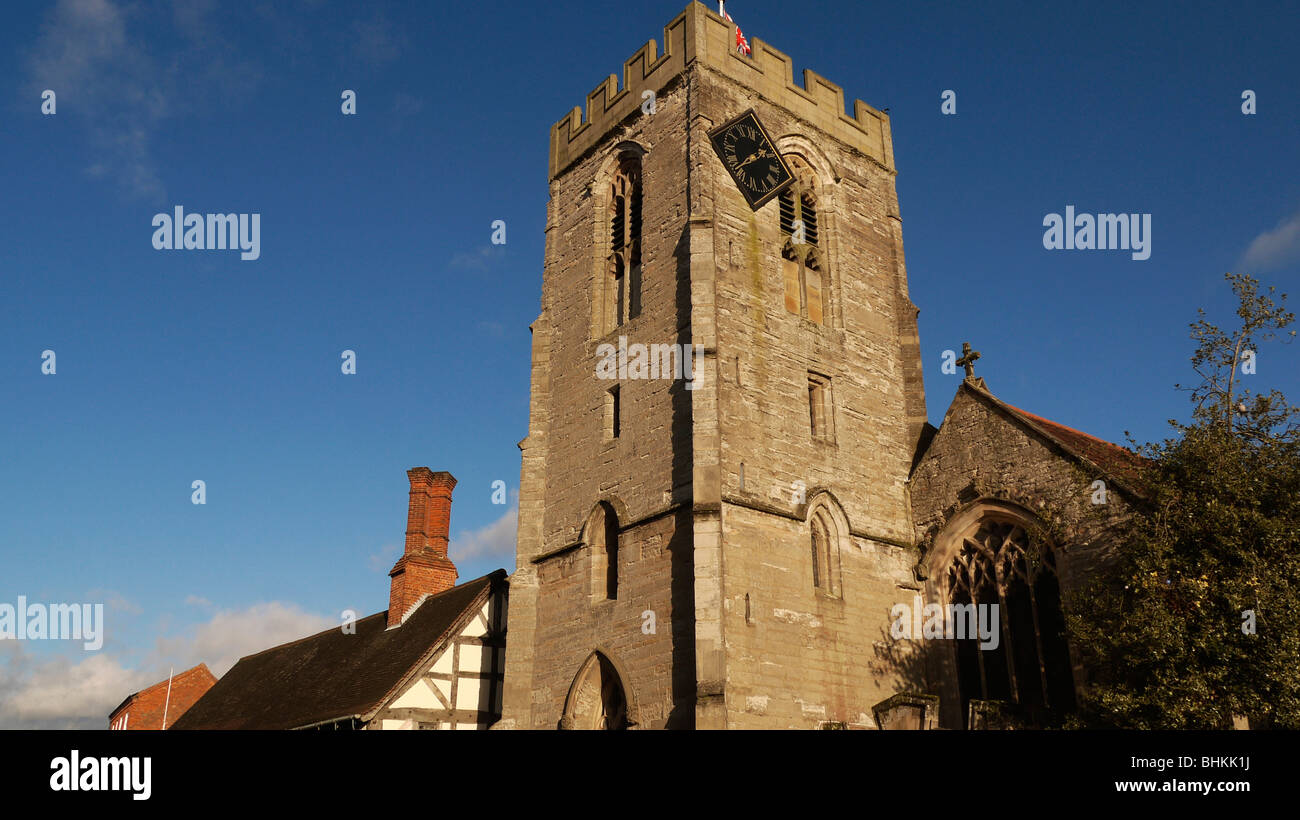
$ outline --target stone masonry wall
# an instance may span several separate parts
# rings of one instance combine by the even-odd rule
[[[878,641],[915,557],[905,482],[925,414],[915,308],[908,299],[888,116],[858,101],[847,114],[842,89],[807,70],[796,85],[788,57],[755,37],[752,58],[735,54],[733,26],[695,2],[664,29],[663,47],[650,42],[624,64],[622,82],[611,76],[553,128],[542,312],[535,324],[529,436],[523,442],[517,570],[512,579],[504,725],[556,726],[572,679],[592,650],[606,651],[624,672],[639,726],[816,726],[825,720],[870,726],[870,706],[907,687],[908,666],[883,650]],[[785,152],[800,154],[819,174],[822,245],[833,283],[826,289],[827,321],[822,327],[785,312],[776,200],[754,214],[708,145],[706,131],[752,106]],[[608,231],[601,185],[620,146],[631,143],[644,150],[642,314],[610,334],[595,334],[592,307]],[[630,344],[704,344],[698,391],[686,391],[680,381],[621,381],[622,435],[613,441],[604,434],[607,382],[594,378],[597,344],[617,344],[620,335]],[[846,519],[838,599],[822,599],[811,583],[806,506],[790,500],[790,483],[833,492]],[[581,527],[600,500],[612,502],[621,523],[619,600],[592,602],[590,549],[580,544]],[[808,425],[807,377],[810,369],[832,378],[833,442],[812,441]],[[639,109],[647,89],[656,93],[653,115]],[[647,610],[657,613],[657,633],[641,630]]]
[[[844,127],[845,113],[831,104],[812,107],[783,81],[746,87],[708,62],[695,72],[697,134],[753,107],[783,153],[800,156],[818,175],[818,222],[824,263],[826,319],[819,325],[785,310],[777,200],[752,212],[711,149],[695,171],[704,211],[712,216],[717,336],[717,381],[722,507],[722,633],[726,648],[725,695],[727,727],[815,728],[826,721],[872,727],[871,706],[909,688],[910,665],[885,651],[890,606],[911,599],[912,525],[905,486],[919,430],[915,414],[924,408],[915,330],[915,310],[907,295],[900,240],[891,148],[879,152],[873,135]],[[794,482],[803,482],[807,502],[820,490],[829,490],[841,506],[853,535],[840,552],[841,591],[833,598],[813,587],[810,553],[810,528]],[[833,441],[814,440],[809,423],[809,371],[831,378]]]
[[[599,344],[689,344],[689,306],[678,287],[686,278],[681,257],[686,225],[685,90],[678,78],[661,89],[653,115],[637,109],[552,181],[547,260],[543,285],[545,352],[546,392],[535,394],[534,428],[526,445],[543,447],[544,464],[524,473],[528,492],[521,491],[521,528],[543,518],[526,549],[523,535],[517,561],[533,587],[520,596],[533,615],[517,610],[512,580],[512,624],[527,624],[527,666],[513,666],[532,679],[527,692],[508,679],[510,700],[531,699],[525,712],[508,708],[508,716],[536,729],[557,726],[570,684],[591,651],[601,649],[628,672],[642,728],[691,723],[692,674],[690,620],[690,396],[681,380],[601,380],[595,374]],[[643,149],[642,274],[640,315],[607,333],[601,333],[592,316],[608,246],[605,190],[615,156],[629,144]],[[605,499],[613,504],[623,531],[620,538],[618,601],[591,600],[591,550],[582,546],[532,565],[534,559],[576,544],[595,505]],[[606,395],[615,383],[620,387],[621,431],[617,439],[607,437]],[[655,633],[642,631],[646,611],[655,613]],[[522,512],[525,494],[531,506],[527,523]],[[687,705],[673,714],[674,703],[684,699]]]
[[[927,576],[927,601],[933,602],[944,572],[939,553],[933,546],[949,531],[944,527],[958,516],[987,506],[1005,504],[1024,513],[1018,516],[1043,529],[1055,546],[1057,572],[1063,597],[1081,588],[1113,554],[1114,538],[1131,515],[1134,497],[1110,476],[1080,462],[1057,445],[1021,425],[968,384],[961,385],[941,427],[915,471],[910,485],[920,551],[920,573]],[[947,642],[933,642],[926,664],[930,692],[941,696],[941,723],[948,728],[962,725],[953,658]],[[1094,506],[1092,482],[1100,478],[1107,483],[1106,504]],[[1086,680],[1087,672],[1074,657],[1075,686]]]

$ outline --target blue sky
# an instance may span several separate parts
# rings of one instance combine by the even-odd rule
[[[335,623],[345,607],[366,614],[387,608],[388,577],[405,529],[406,468],[423,464],[456,475],[452,554],[465,580],[513,563],[513,504],[491,504],[493,480],[518,489],[519,442],[527,433],[529,325],[539,311],[549,127],[680,11],[685,2],[481,4],[68,0],[6,6],[0,33],[0,364],[0,599],[107,602],[106,647],[92,656],[55,641],[0,645],[0,725],[101,725],[121,697],[199,659],[214,665]],[[918,306],[930,420],[939,423],[959,380],[941,373],[942,352],[969,340],[984,354],[976,370],[1005,401],[1113,441],[1160,438],[1188,406],[1172,384],[1190,381],[1188,326],[1199,306],[1227,322],[1233,305],[1222,274],[1237,269],[1291,291],[1300,277],[1300,111],[1294,13],[1285,3],[806,3],[734,0],[727,8],[744,29],[867,102],[891,112],[911,295]],[[261,213],[261,259],[245,263],[236,252],[154,251],[151,218],[178,205],[190,211]],[[1135,262],[1127,252],[1044,250],[1042,218],[1069,205],[1080,211],[1152,214],[1152,258]],[[1297,349],[1276,344],[1260,350],[1256,387],[1300,396]],[[357,91],[357,116],[340,114],[341,90]],[[357,351],[357,375],[340,374],[342,350]],[[207,482],[207,505],[190,504],[193,480]],[[41,114],[41,91],[57,92],[57,114]],[[506,221],[507,244],[490,244],[492,221]],[[40,373],[44,349],[56,351],[57,375]],[[1242,115],[1243,89],[1257,93],[1257,115]],[[957,114],[940,113],[943,90],[956,91]]]

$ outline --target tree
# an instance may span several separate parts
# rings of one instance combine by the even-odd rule
[[[1148,461],[1141,481],[1145,496],[1117,545],[1115,560],[1089,586],[1068,600],[1070,638],[1091,674],[1072,725],[1132,728],[1228,728],[1236,716],[1249,716],[1252,726],[1300,728],[1300,413],[1278,390],[1253,395],[1242,383],[1251,379],[1259,342],[1271,341],[1295,321],[1285,307],[1286,295],[1260,294],[1255,278],[1228,273],[1227,280],[1237,298],[1239,326],[1226,331],[1209,322],[1203,309],[1190,329],[1197,346],[1190,363],[1202,381],[1190,389],[1193,406],[1190,424],[1170,420],[1175,436],[1137,449]]]

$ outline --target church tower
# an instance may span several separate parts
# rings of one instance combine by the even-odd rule
[[[533,325],[529,432],[523,442],[516,573],[511,576],[503,728],[806,728],[874,725],[873,708],[897,693],[924,689],[911,665],[889,649],[890,607],[913,599],[916,554],[906,481],[926,421],[915,307],[908,297],[889,118],[858,100],[847,115],[842,89],[808,70],[796,85],[789,57],[755,38],[749,55],[737,52],[735,25],[696,2],[664,27],[662,50],[651,40],[599,86],[551,131],[542,310]]]

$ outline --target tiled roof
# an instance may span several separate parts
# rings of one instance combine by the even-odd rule
[[[243,658],[173,726],[177,729],[291,729],[365,715],[382,706],[398,684],[436,649],[452,637],[452,630],[482,605],[490,590],[505,582],[503,569],[426,598],[400,626],[387,630],[387,611],[355,621],[355,634],[346,634],[338,627]]]
[[[196,693],[200,694],[215,684],[216,679],[204,662],[196,666],[128,696],[110,713],[110,722],[124,710],[131,706],[129,729],[161,729],[165,712],[173,721],[191,706]]]
[[[1141,492],[1141,473],[1148,464],[1148,460],[1128,449],[1005,403],[985,390],[971,388],[976,392],[1003,409],[1024,424],[1054,442],[1073,455],[1086,461],[1128,485],[1130,489]]]

